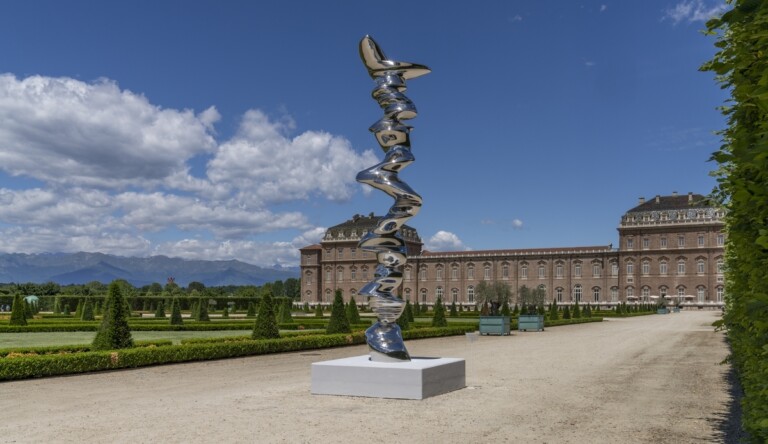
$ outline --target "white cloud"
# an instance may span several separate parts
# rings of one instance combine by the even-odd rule
[[[122,255],[174,254],[201,259],[237,259],[259,264],[298,264],[298,248],[320,241],[325,229],[313,226],[301,211],[277,211],[270,204],[318,197],[338,201],[348,200],[360,188],[354,180],[356,172],[379,162],[371,150],[358,154],[346,139],[320,131],[307,131],[291,137],[297,123],[287,113],[272,121],[262,111],[250,110],[244,115],[237,134],[230,140],[216,142],[214,125],[221,117],[214,106],[200,112],[160,108],[141,95],[120,88],[110,79],[88,83],[69,78],[33,76],[21,80],[10,74],[0,75],[0,172],[33,178],[43,183],[32,188],[0,187],[0,251],[27,253],[93,251]],[[284,230],[302,231],[291,242],[259,242],[259,234]],[[211,158],[203,177],[192,177],[190,160],[202,154]]]
[[[704,2],[704,0],[684,0],[677,4],[672,8],[665,10],[662,20],[669,19],[675,24],[685,21],[689,23],[696,22],[703,22],[722,14],[730,7],[720,2]]]
[[[357,154],[346,139],[323,132],[308,131],[291,139],[284,134],[287,129],[284,124],[270,121],[268,117],[258,110],[250,110],[244,115],[237,136],[221,145],[216,155],[208,164],[208,176],[211,181],[229,189],[240,203],[255,204],[272,203],[306,199],[312,196],[319,196],[338,201],[348,200],[356,189],[354,177],[358,171],[380,162],[369,149],[361,155]]]
[[[522,220],[516,218],[512,220],[511,224],[514,229],[519,230],[523,228],[523,224],[524,225]]]
[[[514,16],[508,18],[508,21],[512,23],[516,22],[520,22],[523,21],[523,17],[520,15],[518,14]]]
[[[146,186],[162,182],[167,176],[184,169],[186,160],[198,154],[213,152],[217,145],[211,134],[212,124],[220,118],[215,108],[210,108],[197,115],[191,110],[164,109],[152,104],[144,97],[120,88],[110,80],[87,83],[73,79],[32,76],[20,80],[8,73],[0,76],[0,157],[0,168],[13,175],[26,175],[49,183],[103,187]]]
[[[603,11],[607,10],[607,6],[606,4],[602,4],[600,7],[599,11],[601,12],[605,12]]]
[[[455,233],[440,230],[428,240],[425,245],[425,249],[432,251],[459,251],[468,250],[468,249]]]

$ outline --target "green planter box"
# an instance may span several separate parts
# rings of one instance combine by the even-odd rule
[[[519,331],[544,331],[544,315],[520,315],[518,318],[518,327]]]
[[[481,335],[487,335],[491,334],[500,335],[510,335],[511,330],[510,325],[510,317],[506,316],[480,316],[479,321],[479,331]]]
[[[668,314],[669,312],[670,311],[666,308],[658,308],[657,310],[657,314]]]

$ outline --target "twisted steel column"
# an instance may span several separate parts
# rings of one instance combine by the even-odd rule
[[[366,331],[366,339],[371,351],[371,361],[410,361],[410,357],[404,344],[401,331],[396,321],[403,311],[405,303],[392,293],[402,284],[402,268],[408,259],[405,241],[397,232],[406,221],[417,214],[422,204],[422,198],[398,177],[398,172],[415,160],[411,152],[409,135],[411,128],[400,121],[415,118],[417,114],[415,105],[403,94],[406,89],[405,81],[429,73],[429,68],[416,64],[389,60],[369,35],[361,40],[359,48],[362,61],[376,84],[372,96],[384,110],[384,116],[370,127],[385,154],[384,161],[358,173],[356,180],[369,185],[386,193],[394,198],[395,202],[386,215],[379,220],[375,228],[364,235],[358,244],[361,249],[376,253],[378,264],[373,281],[366,284],[358,294],[369,296],[369,304],[378,317],[378,321]]]

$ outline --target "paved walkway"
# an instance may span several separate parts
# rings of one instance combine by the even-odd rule
[[[551,328],[544,332],[517,333],[510,337],[481,337],[472,343],[463,336],[407,342],[413,356],[464,357],[467,361],[467,389],[420,401],[394,400],[310,395],[310,363],[367,353],[365,346],[186,364],[34,380],[0,383],[0,442],[125,442],[244,443],[263,442],[306,443],[412,442],[435,443],[682,443],[727,442],[722,432],[728,421],[730,397],[726,375],[729,367],[719,364],[727,354],[723,333],[715,333],[710,325],[720,313],[708,311],[607,320],[601,323]]]

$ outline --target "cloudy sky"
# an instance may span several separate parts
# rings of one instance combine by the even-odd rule
[[[260,265],[297,265],[297,248],[318,241],[324,229],[357,214],[385,213],[392,200],[353,181],[357,171],[376,163],[383,154],[367,129],[382,113],[369,94],[373,85],[358,57],[359,38],[371,33],[390,58],[429,65],[433,73],[408,82],[408,95],[420,109],[411,138],[416,159],[400,176],[422,195],[425,207],[409,224],[417,228],[430,250],[521,248],[615,244],[618,219],[642,197],[679,192],[709,193],[713,186],[708,159],[720,142],[713,132],[725,126],[716,109],[726,97],[709,74],[696,69],[714,54],[713,38],[701,35],[706,18],[724,11],[724,2],[708,0],[571,2],[480,1],[473,4],[427,1],[382,6],[380,2],[306,1],[254,2],[177,1],[120,2],[11,0],[0,3],[0,252],[100,252],[128,256],[163,255],[207,259],[237,259]]]

